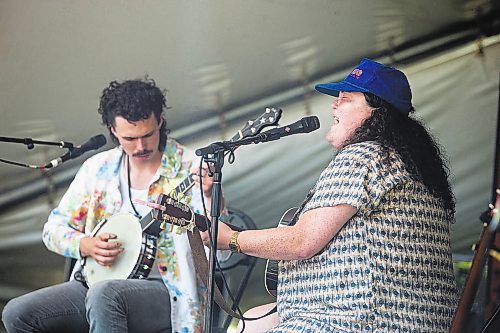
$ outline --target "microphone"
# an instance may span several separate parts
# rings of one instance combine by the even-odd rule
[[[90,138],[88,141],[81,145],[69,150],[66,154],[63,155],[58,158],[53,160],[44,166],[43,165],[42,169],[46,169],[55,167],[67,161],[78,157],[88,151],[98,149],[106,144],[106,139],[104,135],[100,134]]]
[[[270,141],[277,140],[285,136],[301,133],[308,133],[318,129],[320,126],[319,119],[315,116],[309,116],[303,118],[300,120],[286,126],[273,129],[264,132],[253,136],[245,137],[239,140],[219,142],[213,143],[208,146],[198,149],[195,152],[197,156],[203,156],[209,154],[215,154],[216,152],[233,150],[236,147],[242,145],[255,144]]]
[[[308,133],[316,130],[320,128],[320,124],[319,120],[317,116],[309,116],[303,118],[300,120],[288,125],[263,132],[258,135],[260,138],[259,142],[264,142],[276,140],[280,139],[282,137],[295,134],[302,133]]]

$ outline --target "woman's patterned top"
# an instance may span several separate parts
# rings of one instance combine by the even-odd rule
[[[306,260],[281,261],[279,267],[278,294],[277,298],[280,325],[268,332],[448,332],[457,302],[458,294],[452,267],[449,229],[451,225],[441,201],[430,194],[422,183],[411,178],[398,155],[390,151],[390,165],[383,164],[380,144],[372,142],[365,142],[344,147],[322,173],[313,190],[313,195],[305,205],[303,212],[320,207],[329,207],[341,204],[348,204],[359,210],[343,227],[322,252]]]

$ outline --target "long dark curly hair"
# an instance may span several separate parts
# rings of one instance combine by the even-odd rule
[[[449,181],[450,170],[446,161],[443,150],[421,122],[400,112],[380,98],[370,93],[364,93],[367,103],[374,109],[372,115],[356,130],[351,138],[344,142],[343,147],[355,143],[366,141],[376,141],[382,145],[384,154],[384,163],[390,163],[389,152],[393,149],[400,155],[406,169],[410,174],[412,178],[421,181],[435,197],[440,198],[443,203],[450,221],[454,221],[455,207],[455,199]]]
[[[165,120],[163,116],[164,109],[166,109],[166,92],[157,87],[155,81],[150,78],[146,77],[143,79],[127,80],[122,82],[113,81],[103,90],[99,105],[98,112],[102,118],[102,124],[106,126],[109,130],[110,136],[113,141],[118,144],[118,141],[110,129],[116,125],[115,120],[116,116],[120,116],[131,122],[148,119],[153,112],[157,121],[163,120],[160,130],[160,138],[158,150],[162,151],[165,147],[169,131]]]

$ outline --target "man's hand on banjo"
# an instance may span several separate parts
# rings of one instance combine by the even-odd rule
[[[91,256],[99,264],[103,266],[111,266],[115,261],[117,256],[125,250],[118,241],[112,241],[117,239],[116,235],[108,233],[104,233],[93,237],[85,237],[81,239],[80,244],[80,252],[82,257]]]

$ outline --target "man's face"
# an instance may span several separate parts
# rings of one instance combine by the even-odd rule
[[[355,92],[340,92],[338,97],[331,104],[333,116],[333,123],[326,136],[328,142],[337,149],[341,148],[343,143],[351,137],[356,129],[362,125],[363,121],[372,115],[372,109],[365,100],[363,93]]]
[[[112,132],[117,138],[124,151],[133,161],[146,162],[154,160],[162,154],[159,152],[160,128],[162,123],[162,119],[159,123],[153,113],[147,119],[131,122],[120,116],[115,117],[115,126],[111,128]]]

